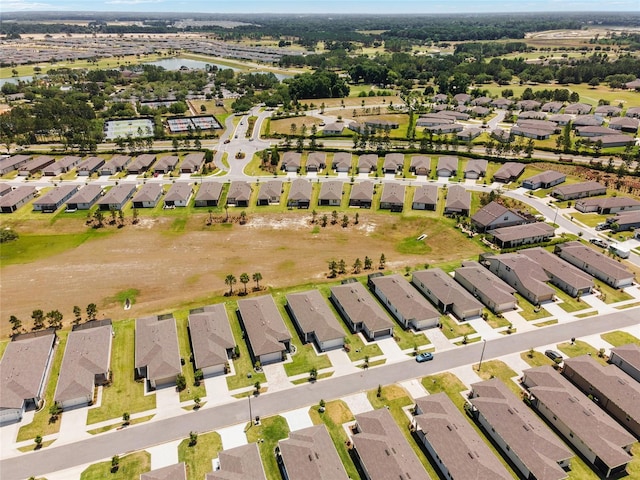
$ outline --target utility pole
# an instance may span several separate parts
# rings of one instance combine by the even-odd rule
[[[486,345],[486,339],[483,339],[483,346],[482,348],[480,360],[478,368],[478,372],[482,371],[481,370],[482,363]]]
[[[253,424],[253,420],[251,402],[251,394],[246,398],[248,398],[249,408],[249,423],[250,423],[249,427],[250,429]]]

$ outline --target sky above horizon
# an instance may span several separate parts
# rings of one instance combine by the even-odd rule
[[[640,12],[640,0],[467,0],[403,0],[396,2],[385,0],[351,0],[346,2],[341,0],[308,1],[282,0],[238,0],[234,1],[206,0],[98,0],[91,2],[79,0],[2,0],[0,10],[4,12],[25,11],[100,11],[123,12],[190,12],[213,13],[276,13],[309,14],[317,13],[400,14],[476,13],[545,12],[601,12],[630,11]]]

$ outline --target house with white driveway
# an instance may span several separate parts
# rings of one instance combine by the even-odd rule
[[[227,364],[233,355],[236,344],[231,329],[226,309],[224,304],[215,304],[191,310],[188,318],[189,334],[193,351],[195,368],[200,369],[205,377],[224,374]]]
[[[334,305],[345,321],[347,325],[352,332],[356,333],[362,331],[369,341],[371,341],[393,335],[393,322],[366,289],[360,282],[350,282],[337,286],[331,287],[331,293],[330,298]]]
[[[483,305],[475,298],[451,276],[438,268],[416,271],[413,274],[411,283],[435,305],[442,313],[446,314],[451,312],[461,320],[477,317],[482,315]]]
[[[135,368],[137,377],[146,379],[151,390],[175,385],[177,375],[182,373],[182,369],[178,342],[176,322],[173,315],[167,315],[143,317],[136,320],[135,343]]]
[[[291,336],[278,309],[272,296],[266,295],[260,297],[238,300],[238,307],[237,314],[246,336],[253,360],[258,361],[263,365],[282,361],[290,349]]]
[[[477,262],[468,261],[462,263],[461,267],[455,270],[454,275],[454,279],[495,313],[500,313],[509,310],[513,310],[517,308],[517,299],[513,294],[516,290],[496,276]]]
[[[318,290],[311,290],[303,292],[288,294],[286,308],[298,332],[305,343],[314,343],[319,351],[323,352],[331,349],[340,348],[344,345],[345,331],[321,294]]]

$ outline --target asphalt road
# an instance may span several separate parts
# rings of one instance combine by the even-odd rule
[[[17,480],[61,470],[87,463],[91,463],[113,456],[188,437],[190,431],[205,432],[240,423],[249,421],[248,401],[243,400],[157,421],[153,421],[96,436],[80,442],[51,447],[0,461],[0,479],[5,480]],[[306,384],[287,390],[264,394],[251,400],[253,415],[267,416],[317,403],[321,399],[329,400],[375,388],[380,384],[384,385],[428,375],[479,362],[483,344],[480,342],[436,354],[433,361],[419,364],[411,359],[403,362],[380,366],[360,373],[322,380],[314,384]],[[532,347],[565,341],[573,337],[579,337],[636,325],[640,322],[640,308],[636,307],[611,314],[590,317],[487,341],[484,356],[485,360],[527,350]]]

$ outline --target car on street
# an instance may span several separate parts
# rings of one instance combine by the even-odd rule
[[[419,354],[415,357],[417,362],[420,363],[432,360],[433,358],[433,354],[429,352],[425,352]]]
[[[556,363],[558,363],[562,362],[563,358],[561,354],[556,351],[552,350],[545,350],[545,355]]]

